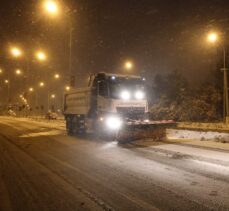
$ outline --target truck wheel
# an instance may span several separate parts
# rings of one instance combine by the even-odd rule
[[[67,117],[66,120],[66,126],[67,134],[71,136],[73,135],[73,128],[72,119],[69,117]]]
[[[81,115],[78,115],[74,117],[72,121],[72,130],[74,135],[81,136],[85,135],[86,131],[85,124],[85,117]]]

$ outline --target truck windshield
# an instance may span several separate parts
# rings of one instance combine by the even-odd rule
[[[142,79],[136,78],[138,79],[128,78],[116,78],[114,79],[109,81],[109,94],[110,98],[116,99],[120,99],[121,97],[121,93],[124,91],[126,91],[130,93],[130,96],[132,96],[138,91],[145,92],[145,87],[144,82]]]

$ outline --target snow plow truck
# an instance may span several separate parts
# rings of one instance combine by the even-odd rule
[[[145,87],[145,79],[139,76],[102,73],[99,73],[91,76],[87,87],[74,89],[64,94],[64,112],[66,123],[66,130],[69,135],[78,135],[95,134],[99,136],[112,138],[120,142],[126,142],[138,139],[146,138],[159,139],[163,139],[166,134],[166,128],[174,126],[174,121],[151,121],[148,117],[148,104]]]

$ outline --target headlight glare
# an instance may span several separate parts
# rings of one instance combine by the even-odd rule
[[[130,98],[130,93],[127,91],[122,91],[121,94],[121,98],[125,100],[129,100]]]
[[[106,125],[109,129],[113,130],[117,130],[121,128],[122,124],[122,120],[118,117],[114,116],[109,116],[111,117],[107,117],[106,120]]]
[[[140,91],[137,91],[135,94],[135,98],[139,100],[143,99],[145,96],[144,92]]]

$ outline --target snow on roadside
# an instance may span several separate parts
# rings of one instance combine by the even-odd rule
[[[31,122],[32,121],[37,124],[39,124],[43,126],[49,127],[53,129],[58,129],[62,130],[64,129],[65,131],[65,121],[63,120],[49,120],[42,118],[44,119],[28,118],[20,118],[20,120],[25,121]]]
[[[16,118],[20,123],[20,121],[23,122],[28,123],[28,124],[32,122],[38,126],[43,127],[47,127],[53,129],[61,130],[65,130],[65,121],[63,120],[48,120],[44,118],[21,117],[19,118],[15,117],[11,117],[5,116],[6,117],[2,117],[0,118],[9,119],[14,119]]]
[[[167,138],[171,140],[174,139],[183,139],[194,140],[203,141],[207,141],[212,140],[210,141],[215,141],[223,143],[229,143],[229,133],[222,132],[206,131],[199,131],[184,129],[168,129],[167,132]]]
[[[177,128],[182,130],[174,131],[169,131],[173,133],[172,134],[168,136],[171,136],[175,138],[185,138],[190,139],[190,138],[203,141],[206,140],[213,140],[219,142],[225,143],[229,143],[229,124],[221,123],[204,123],[196,122],[198,123],[188,122],[177,123]]]
[[[196,157],[220,161],[225,163],[229,164],[229,154],[228,152],[224,152],[212,150],[201,148],[191,148],[191,150],[189,146],[178,145],[174,144],[163,144],[165,145],[160,145],[154,146],[151,148],[163,150],[167,150],[168,152],[172,152],[176,153],[175,155],[179,156],[177,157],[184,155],[188,155],[192,157]],[[227,166],[227,171],[229,170]],[[185,158],[188,159],[190,158]],[[203,160],[202,162],[204,162]],[[207,161],[206,163],[208,163]],[[212,166],[213,168],[213,165]]]

